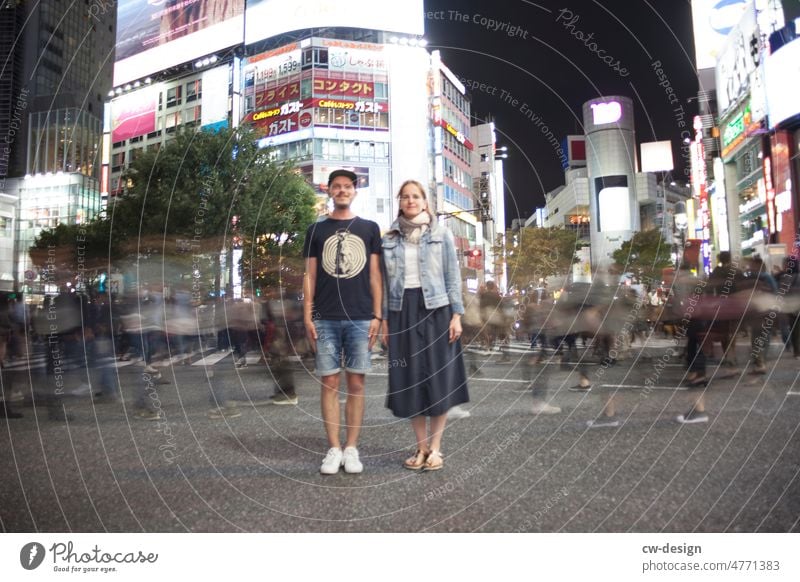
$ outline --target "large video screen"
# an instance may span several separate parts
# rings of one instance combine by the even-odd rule
[[[344,27],[381,30],[412,35],[424,35],[424,13],[423,0],[350,0],[344,2],[333,0],[247,0],[247,16],[245,38],[247,44],[284,33],[302,29],[328,27]]]
[[[714,68],[718,57],[725,43],[727,36],[743,16],[749,0],[692,0],[693,23],[696,63],[697,69]]]
[[[244,30],[244,16],[245,0],[119,0],[117,13],[116,50],[114,72],[114,85],[120,85],[164,69],[242,42]]]
[[[157,87],[148,87],[116,98],[112,103],[112,142],[116,143],[133,137],[137,137],[155,131],[156,123],[156,114],[159,91]]]
[[[800,104],[797,98],[797,80],[800,73],[800,38],[785,45],[766,58],[765,66],[769,127],[773,129],[782,122],[800,113]]]

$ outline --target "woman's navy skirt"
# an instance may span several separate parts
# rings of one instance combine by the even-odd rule
[[[389,388],[387,406],[396,417],[407,418],[418,416],[438,416],[444,414],[451,408],[469,401],[466,372],[464,365],[460,340],[449,343],[449,326],[453,311],[450,305],[430,310],[426,309],[421,289],[405,289],[402,311],[389,311],[389,358],[388,362]]]

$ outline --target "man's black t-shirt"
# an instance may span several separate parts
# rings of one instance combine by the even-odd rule
[[[327,219],[313,224],[307,230],[303,254],[305,258],[313,257],[317,259],[316,286],[314,296],[314,317],[325,320],[369,320],[374,316],[370,280],[370,264],[371,254],[381,254],[381,240],[379,226],[374,222],[356,217],[348,220]]]

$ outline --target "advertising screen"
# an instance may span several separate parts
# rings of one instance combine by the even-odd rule
[[[350,0],[345,3],[332,0],[247,0],[247,23],[245,33],[245,42],[249,44],[284,33],[303,29],[329,27],[344,27],[381,30],[412,35],[422,35],[424,31],[424,9],[422,0],[406,0],[402,2],[391,0]]]
[[[696,63],[697,69],[714,68],[721,49],[728,35],[742,17],[748,0],[692,0],[692,10]]]
[[[602,232],[630,230],[634,226],[630,210],[630,194],[627,177],[623,175],[614,175],[594,179],[595,183],[598,218],[596,226],[597,231]]]
[[[640,147],[641,151],[641,172],[666,172],[674,170],[674,164],[672,152],[672,143],[667,139],[666,141],[650,142],[642,143]]]
[[[800,113],[800,102],[797,98],[797,80],[800,76],[800,38],[782,47],[767,58],[765,64],[766,89],[769,123],[770,128],[774,129],[780,123]]]
[[[112,102],[111,124],[112,128],[112,142],[118,142],[155,131],[156,114],[158,91],[157,87],[150,87],[119,97]]]
[[[229,97],[228,84],[230,73],[228,66],[223,66],[203,72],[202,81],[202,95],[201,128],[208,130],[216,130],[227,126],[228,116],[228,103]]]
[[[120,0],[118,4],[115,64],[114,69],[114,86],[141,78],[158,71],[242,42],[244,29],[244,14],[245,0]]]

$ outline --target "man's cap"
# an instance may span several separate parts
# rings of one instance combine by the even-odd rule
[[[346,177],[352,181],[355,186],[357,179],[357,175],[353,172],[348,170],[342,169],[338,169],[330,173],[328,180],[328,186],[330,186],[334,179],[338,177],[342,176]]]

